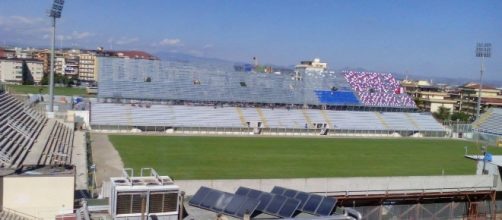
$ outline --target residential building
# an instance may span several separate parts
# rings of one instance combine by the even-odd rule
[[[96,52],[91,51],[87,51],[79,54],[78,73],[78,78],[83,81],[92,81],[96,82],[98,80],[97,67],[96,63],[97,61],[96,56]]]
[[[400,83],[405,89],[406,92],[415,100],[417,107],[425,111],[432,112],[437,112],[441,106],[451,111],[449,112],[453,113],[455,108],[456,100],[453,100],[450,94],[445,86],[433,85],[426,81],[421,80],[417,81],[404,80]]]
[[[468,114],[472,116],[475,116],[477,112],[477,106],[478,98],[480,87],[478,83],[467,83],[450,92],[452,97],[457,103],[455,106],[455,112],[463,112]],[[488,108],[493,107],[502,107],[502,97],[501,90],[491,86],[487,85],[483,85],[481,92],[481,114]]]
[[[63,75],[64,74],[65,58],[62,56],[58,57],[55,57],[54,66],[54,73],[59,75]]]
[[[50,51],[46,49],[44,50],[43,50],[35,52],[33,56],[35,60],[36,59],[39,60],[43,62],[43,70],[44,74],[48,74],[50,70]]]
[[[64,53],[64,61],[63,70],[62,74],[68,77],[78,77],[79,71],[79,60],[80,50],[76,49],[72,49]]]
[[[15,57],[17,58],[24,59],[32,59],[33,57],[34,52],[35,54],[36,49],[32,48],[24,48],[26,49],[16,47],[16,48],[13,49],[15,53]]]
[[[112,54],[112,56],[116,56],[121,58],[138,59],[154,60],[158,60],[158,58],[146,52],[142,51],[110,51]]]
[[[21,84],[23,80],[22,70],[23,68],[23,62],[26,62],[26,64],[34,82],[34,83],[38,84],[41,82],[43,75],[43,62],[35,59],[26,59],[12,58],[10,59],[6,58],[2,58],[0,61],[0,81],[3,82],[8,83]]]
[[[300,64],[299,64],[295,66],[295,70],[299,72],[322,72],[326,70],[327,70],[327,63],[322,63],[319,58],[315,58],[313,61],[301,61]]]
[[[0,58],[14,58],[15,56],[15,51],[10,49],[4,48],[0,48]]]

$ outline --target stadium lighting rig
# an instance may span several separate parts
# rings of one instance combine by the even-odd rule
[[[480,57],[481,59],[480,72],[480,78],[478,94],[476,120],[479,119],[480,115],[481,107],[481,97],[483,82],[482,80],[484,71],[484,59],[487,58],[491,57],[491,43],[477,43],[476,48],[476,57]]]
[[[52,32],[51,47],[50,68],[50,72],[49,93],[49,113],[53,115],[54,109],[54,69],[55,45],[56,23],[56,19],[61,18],[61,15],[64,3],[64,0],[54,0],[52,6],[52,7],[49,12],[49,17],[51,18],[52,22]]]

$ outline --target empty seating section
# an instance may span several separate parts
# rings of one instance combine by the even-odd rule
[[[33,110],[22,103],[9,94],[2,91],[0,91],[0,158],[1,166],[15,168],[26,164],[26,159],[37,143],[46,141],[47,140],[51,140],[56,136],[42,137],[41,134],[46,127],[49,120],[42,114]],[[73,130],[60,123],[56,123],[63,126],[67,129],[64,134],[66,146],[65,150],[69,151],[72,149],[73,141]],[[60,146],[60,143],[51,143],[51,147],[57,151],[59,150],[56,146]]]
[[[50,124],[50,138],[47,139],[43,145],[42,154],[40,155],[38,164],[54,165],[57,164],[71,164],[71,160],[73,145],[74,131],[70,128],[62,123],[56,122]]]
[[[482,132],[498,135],[502,135],[502,130],[500,125],[502,124],[502,109],[492,108],[482,115],[477,121],[472,124],[478,127],[477,128],[477,129]]]
[[[396,112],[381,112],[380,114],[383,119],[389,127],[394,129],[395,130],[417,130],[417,126],[416,128],[413,123],[403,123],[401,122],[409,120],[406,115],[406,113]]]
[[[2,166],[7,167],[15,167],[20,166],[36,140],[40,132],[47,121],[47,120],[43,115],[28,108],[12,96],[0,90],[0,153]]]
[[[385,126],[379,120],[376,116],[374,112],[362,112],[340,111],[326,111],[333,124],[329,127],[335,129],[348,130],[386,130]],[[405,120],[401,123],[407,123]]]
[[[300,110],[274,109],[262,109],[262,111],[266,117],[267,123],[268,121],[268,126],[274,128],[304,128],[307,123],[307,122],[303,114]]]
[[[413,100],[406,94],[404,94],[397,80],[389,73],[360,72],[348,71],[344,74],[347,81],[351,86],[353,90],[357,93],[362,104],[370,106],[377,106],[400,107],[415,108],[416,106]]]
[[[359,105],[359,101],[352,91],[324,91],[316,90],[315,92],[319,99],[320,103],[331,104],[352,105]]]
[[[173,100],[215,102],[275,103],[290,104],[309,104],[313,105],[328,104],[332,105],[359,104],[350,95],[344,93],[339,96],[326,97],[330,103],[323,102],[315,91],[327,91],[334,88],[351,91],[351,87],[347,83],[342,73],[325,72],[321,73],[306,73],[302,76],[302,80],[297,80],[290,74],[272,74],[241,72],[235,72],[223,65],[220,69],[214,67],[192,63],[186,63],[171,61],[155,61],[136,59],[121,59],[106,57],[99,58],[101,76],[99,80],[98,97],[102,99],[113,98],[144,100]],[[342,99],[337,102],[337,98]]]
[[[432,117],[431,113],[416,113],[414,114],[408,113],[408,116],[414,120],[418,125],[420,129],[420,130],[424,130],[439,131],[444,130],[444,127],[439,123]]]
[[[113,129],[113,126],[126,126],[130,127],[151,126],[178,127],[220,127],[237,128],[248,127],[245,122],[249,122],[251,127],[257,127],[258,122],[262,122],[262,127],[275,128],[288,128],[297,129],[314,128],[314,124],[329,124],[329,129],[340,130],[363,130],[416,131],[444,131],[443,127],[430,114],[420,113],[356,111],[341,111],[310,109],[262,108],[213,107],[203,106],[171,105],[148,105],[148,107],[138,107],[138,105],[94,102],[91,106],[91,125],[94,129],[107,128]]]
[[[200,106],[180,106],[158,105],[151,105],[147,107],[143,105],[140,108],[138,104],[122,104],[100,103],[93,103],[91,106],[91,125],[112,125],[135,126],[162,126],[185,127],[242,127],[242,124],[235,108]]]

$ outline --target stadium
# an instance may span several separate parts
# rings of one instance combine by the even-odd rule
[[[154,61],[100,57],[100,73],[98,97],[90,101],[89,127],[96,134],[114,134],[107,137],[117,150],[124,164],[137,170],[143,167],[155,167],[158,172],[169,174],[188,195],[194,195],[187,208],[194,216],[194,207],[239,218],[244,216],[216,207],[217,198],[232,201],[246,188],[260,190],[258,199],[263,199],[266,191],[274,192],[274,186],[321,194],[336,198],[338,207],[354,207],[362,218],[369,219],[388,217],[449,218],[472,215],[491,216],[495,209],[495,183],[500,180],[489,176],[472,176],[476,171],[476,162],[463,158],[466,153],[481,154],[480,148],[475,143],[450,139],[454,130],[436,121],[430,113],[421,112],[392,75],[388,73],[346,71],[336,72],[326,70],[267,73],[252,71],[237,71],[229,66],[213,66],[202,63],[187,63],[172,61]],[[296,214],[279,215],[263,206],[250,216],[263,214],[283,218],[292,217],[305,211],[300,205]],[[384,208],[389,204],[394,204],[395,209]],[[495,154],[498,149],[489,149]]]
[[[201,131],[227,133],[253,133],[267,135],[292,133],[305,134],[344,135],[360,134],[382,136],[408,136],[442,137],[446,135],[446,131],[441,124],[435,121],[431,114],[419,112],[411,98],[405,94],[395,78],[391,74],[346,72],[336,73],[327,71],[319,72],[306,72],[300,76],[296,74],[264,74],[244,72],[232,72],[224,68],[219,69],[211,66],[192,66],[181,63],[143,60],[129,60],[101,57],[99,70],[104,74],[100,77],[98,99],[91,103],[90,124],[93,130],[129,130],[179,132]]]
[[[269,73],[237,70],[231,66],[215,66],[204,63],[98,57],[100,73],[97,97],[83,100],[77,97],[55,97],[59,111],[54,118],[46,117],[43,110],[49,97],[42,95],[20,96],[2,87],[0,91],[3,182],[2,194],[3,216],[25,216],[18,219],[37,219],[32,216],[55,216],[59,219],[97,219],[109,217],[115,219],[177,219],[209,219],[220,213],[233,219],[253,218],[282,219],[373,219],[391,218],[446,219],[472,217],[492,218],[499,212],[497,195],[502,186],[499,171],[502,159],[496,156],[488,161],[480,155],[485,152],[500,154],[502,150],[495,148],[482,149],[480,144],[469,140],[452,138],[459,129],[440,124],[430,113],[420,111],[392,74],[371,72],[298,71]],[[489,111],[473,124],[472,129],[460,131],[466,136],[498,137],[496,121],[501,119],[498,109]],[[48,207],[30,210],[28,214],[18,212],[34,205],[23,203],[8,196],[7,191],[27,191],[25,196]],[[60,189],[78,192],[49,202],[35,199],[41,197],[46,198]],[[30,190],[18,182],[20,177],[30,177],[39,188]],[[62,211],[61,206],[70,207]]]

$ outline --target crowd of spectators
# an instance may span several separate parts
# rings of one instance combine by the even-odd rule
[[[389,73],[364,72],[348,71],[344,73],[344,75],[347,81],[354,91],[357,93],[362,104],[370,106],[378,106],[401,107],[416,107],[414,101],[406,94],[403,91],[397,80]]]

